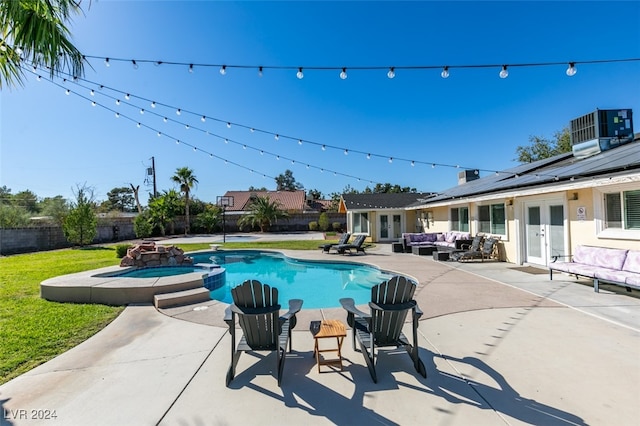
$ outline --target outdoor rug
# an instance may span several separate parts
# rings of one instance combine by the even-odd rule
[[[521,267],[513,267],[508,269],[510,269],[535,275],[548,274],[548,270],[530,266],[525,266]]]

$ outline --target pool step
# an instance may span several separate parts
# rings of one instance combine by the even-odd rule
[[[172,307],[203,302],[210,300],[210,294],[209,290],[203,287],[200,287],[191,289],[167,293],[158,294],[154,295],[154,304],[157,309]]]

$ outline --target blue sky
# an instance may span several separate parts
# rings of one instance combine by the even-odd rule
[[[274,178],[289,168],[298,182],[325,195],[343,190],[346,185],[361,190],[378,182],[414,187],[420,191],[438,191],[457,185],[457,166],[481,169],[483,174],[516,166],[516,146],[528,144],[530,135],[550,138],[575,118],[598,109],[632,108],[640,118],[640,62],[578,64],[575,77],[565,75],[568,62],[640,58],[640,2],[242,2],[100,1],[96,1],[70,24],[74,42],[84,55],[139,60],[137,70],[132,63],[91,59],[83,80],[72,82],[29,75],[24,86],[1,92],[0,186],[5,185],[15,193],[29,189],[40,197],[71,196],[76,185],[93,186],[97,200],[104,200],[109,189],[137,184],[145,194],[152,190],[145,185],[146,169],[155,157],[158,191],[175,188],[170,179],[178,167],[190,167],[199,180],[194,197],[213,202],[228,190],[246,190],[251,186],[275,189]],[[249,68],[229,68],[223,77],[216,67],[196,66],[190,74],[187,65],[155,65],[141,60],[202,64],[236,64]],[[528,64],[562,62],[558,65],[510,67],[508,79],[498,78],[500,67],[453,68],[457,65]],[[396,70],[396,78],[387,78],[387,67],[451,65],[449,79],[440,78],[440,69]],[[257,66],[293,68],[266,69],[259,78]],[[340,67],[347,67],[348,79],[339,79]],[[304,79],[296,79],[296,67],[303,67]],[[276,140],[274,134],[292,136]],[[124,93],[133,95],[125,103]]]

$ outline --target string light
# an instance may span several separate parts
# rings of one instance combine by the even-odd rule
[[[448,78],[450,74],[449,73],[449,67],[445,65],[441,73],[441,77],[444,79]]]
[[[91,96],[95,96],[95,94],[94,90],[91,90],[90,93]]]
[[[502,69],[499,74],[499,77],[503,79],[507,78],[509,74],[507,69],[507,65],[503,65],[502,68]]]
[[[343,148],[322,144],[322,150],[326,150],[329,147],[333,149],[342,149],[346,156],[349,152],[348,148]],[[428,164],[420,161],[410,160],[400,158],[399,161],[405,161],[409,162],[414,167],[416,163]],[[461,167],[459,164],[454,166],[443,164],[443,166],[448,167],[454,167],[459,169]],[[387,157],[389,163],[393,163],[394,157]],[[280,133],[272,133],[274,137],[276,136],[280,137]],[[506,173],[511,175],[515,177],[519,176],[508,172],[501,172]],[[436,163],[431,163],[431,167],[435,169]],[[248,148],[246,144],[242,144],[244,150]],[[119,113],[115,111],[111,111],[116,114],[116,117],[119,117]],[[69,88],[64,92],[68,95],[70,92]],[[289,159],[282,157],[290,161],[294,164],[295,160]],[[287,136],[284,137],[289,139],[296,140],[294,138]],[[297,139],[299,144],[302,144],[302,139]],[[371,155],[369,152],[367,155],[367,159],[370,159]],[[139,113],[144,114],[145,110],[141,109]],[[181,109],[177,109],[177,114],[180,115]],[[191,127],[187,124],[185,124],[185,128],[188,129]],[[559,180],[559,177],[553,176],[554,180]],[[116,104],[120,105],[119,104],[119,100],[115,98]],[[60,85],[52,81],[49,81],[53,84],[55,84],[61,87]],[[137,122],[137,127],[141,127],[141,123]],[[227,127],[231,126],[231,122],[227,122]],[[500,175],[500,171],[495,171],[496,175]],[[373,154],[379,157],[384,157],[384,156],[377,154]],[[204,132],[206,130],[196,128],[196,129]],[[320,145],[320,144],[313,142],[309,142],[312,144]],[[225,139],[225,143],[229,143],[229,140]],[[261,130],[262,132],[269,133],[271,132]],[[83,96],[73,92],[78,96],[84,97]],[[101,90],[105,86],[100,85]],[[127,92],[126,97],[131,96]],[[191,114],[195,114],[196,113],[186,111]],[[210,135],[209,131],[206,131],[207,135]],[[271,155],[276,156],[276,154],[268,153]],[[474,173],[478,174],[477,168]],[[92,104],[94,107],[96,103],[92,102]],[[116,89],[108,88],[110,90],[114,90]],[[233,142],[239,145],[241,143]],[[540,176],[535,175],[537,179]],[[246,127],[247,126],[239,125],[242,127]],[[252,147],[251,147],[251,149],[258,150]],[[192,145],[186,144],[189,146],[193,147]],[[104,108],[109,109],[108,106]],[[256,129],[251,128],[252,131]],[[166,123],[166,117],[164,117]],[[218,120],[215,117],[214,120]],[[179,141],[175,142],[179,144]],[[64,81],[67,82],[66,78]],[[354,151],[357,152],[362,152],[360,151]],[[103,96],[108,96],[107,94]],[[159,114],[151,113],[157,115]],[[221,119],[217,121],[222,121]],[[263,154],[263,152],[260,153]],[[94,84],[96,83],[91,83]],[[139,98],[142,99],[144,98]],[[169,105],[164,105],[167,106]],[[344,175],[347,176],[349,175]]]
[[[193,73],[194,69],[193,71],[193,64],[189,64],[189,73]]]
[[[177,109],[176,111],[176,115],[180,116],[182,111],[180,110],[182,109]]]
[[[206,122],[206,117],[203,115],[201,118],[201,122],[204,122],[202,123]]]
[[[130,94],[127,93],[125,96],[125,99],[128,100],[130,99]]]
[[[345,149],[344,151],[344,155],[348,155],[349,151],[348,153],[348,149]]]
[[[277,142],[279,139],[279,135],[277,134],[275,134],[274,138]]]
[[[226,123],[227,128],[231,128],[231,123],[229,122]]]
[[[222,65],[219,72],[220,72],[220,74],[224,76],[225,74],[226,76],[226,65]]]
[[[152,108],[156,108],[156,103],[155,102],[151,102],[151,104],[150,104]]]
[[[346,67],[344,68],[342,68],[342,70],[340,74],[339,75],[342,80],[348,79],[347,78],[347,76]]]
[[[574,62],[570,62],[568,67],[566,71],[566,75],[570,77],[574,76],[577,72],[577,69],[575,68],[575,64]]]
[[[389,79],[393,79],[395,76],[395,67],[390,67],[389,72],[388,70],[387,76]]]
[[[132,64],[133,68],[137,70],[139,67],[136,61],[137,60],[132,60]]]
[[[106,67],[110,67],[109,57],[108,59],[108,57],[104,59],[104,63]]]
[[[300,67],[299,69],[298,67],[298,72],[296,73],[296,77],[299,79],[303,79],[304,75],[302,69],[302,67]]]
[[[261,77],[263,76],[263,68],[261,65],[258,70],[258,76]]]
[[[115,103],[116,105],[120,105],[120,103],[121,103],[119,99],[116,99]]]

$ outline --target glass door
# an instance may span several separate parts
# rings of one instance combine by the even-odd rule
[[[525,262],[547,266],[554,255],[561,255],[565,253],[565,238],[564,225],[565,221],[564,212],[564,207],[561,202],[545,201],[536,203],[528,203],[525,208],[525,243],[526,247]]]
[[[401,237],[402,233],[402,216],[399,214],[380,214],[379,217],[379,240],[397,240]]]

